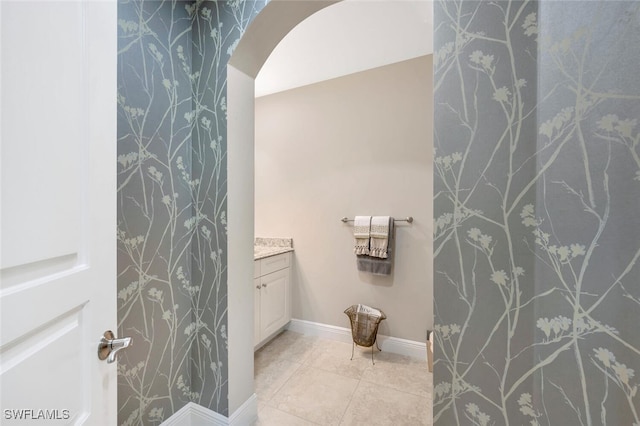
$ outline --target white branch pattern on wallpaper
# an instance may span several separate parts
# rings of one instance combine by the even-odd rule
[[[197,2],[128,0],[119,2],[118,128],[118,334],[133,337],[134,346],[119,358],[119,423],[123,425],[159,424],[191,401],[228,416],[226,231],[226,65],[240,37],[265,3],[252,1]]]
[[[435,157],[434,220],[436,356],[434,383],[434,424],[628,425],[640,425],[637,371],[640,367],[640,334],[636,328],[640,312],[640,218],[637,213],[640,206],[640,84],[637,79],[640,27],[640,5],[633,2],[515,2],[437,1],[435,5]]]

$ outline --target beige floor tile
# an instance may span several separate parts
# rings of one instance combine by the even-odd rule
[[[324,425],[338,425],[358,384],[358,380],[342,376],[311,367],[303,366],[285,383],[270,401],[270,405],[278,409],[309,421]]]
[[[254,376],[255,391],[259,401],[265,402],[270,400],[282,386],[302,365],[285,359],[276,359],[270,362],[255,363],[255,378]]]
[[[317,423],[313,423],[264,404],[260,404],[258,408],[258,421],[253,426],[313,426]]]
[[[314,352],[312,356],[307,359],[306,365],[343,376],[356,379],[360,379],[365,371],[371,364],[370,352],[366,352],[370,356],[361,356],[360,351],[356,349],[353,360],[350,360],[351,356],[351,344],[340,342],[325,340],[319,340]]]
[[[353,361],[350,361],[352,344],[321,339],[286,331],[255,353],[256,389],[259,402],[258,410],[259,420],[256,426],[338,425],[342,419],[344,425],[374,425],[413,426],[432,425],[432,374],[428,372],[425,361],[386,352],[374,351],[375,365],[371,364],[371,348],[356,347]]]
[[[375,365],[371,362],[377,362],[378,358],[383,352],[379,350],[374,343],[373,349],[370,347],[355,346],[354,355],[354,359],[361,359],[367,361],[367,366]],[[373,351],[373,357],[371,356]]]
[[[389,426],[405,426],[432,425],[432,416],[428,401],[424,398],[416,395],[409,394],[390,388],[363,381],[361,381],[357,388],[340,425],[350,426],[354,425]]]
[[[431,398],[432,380],[432,374],[428,372],[428,368],[425,362],[408,357],[386,352],[380,352],[375,355],[376,363],[368,368],[363,372],[362,380],[372,383],[392,388],[402,392],[413,394],[425,398]]]
[[[284,331],[260,349],[255,354],[255,362],[257,365],[285,359],[294,362],[302,364],[313,354],[316,343],[318,339],[312,337],[289,331]]]

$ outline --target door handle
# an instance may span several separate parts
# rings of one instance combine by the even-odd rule
[[[116,360],[116,356],[117,352],[128,347],[132,344],[132,338],[128,337],[119,339],[116,339],[115,336],[111,330],[107,330],[101,338],[98,348],[98,356],[101,361],[107,359],[107,363],[112,363]]]
[[[262,284],[262,287],[265,288],[267,287],[267,284]]]

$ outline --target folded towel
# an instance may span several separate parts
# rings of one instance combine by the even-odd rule
[[[375,308],[360,304],[358,304],[356,309],[355,320],[356,323],[364,323],[366,324],[370,322],[372,317],[375,318],[374,322],[377,322],[378,319],[384,317],[381,311]]]
[[[388,257],[388,253],[387,252],[389,236],[390,220],[390,216],[373,216],[371,220],[370,243],[370,250],[369,255],[373,257],[383,258],[384,259]]]
[[[378,318],[382,317],[382,312],[379,310],[375,308],[370,307],[366,305],[358,304],[356,310],[356,314],[361,314],[359,313],[370,315]]]
[[[375,275],[391,275],[392,271],[393,255],[392,257],[395,242],[394,235],[394,222],[391,217],[389,224],[389,235],[387,249],[387,258],[380,258],[363,255],[357,255],[357,267],[358,271],[371,273]]]
[[[355,243],[354,252],[358,255],[368,255],[370,251],[369,250],[370,235],[371,221],[371,216],[356,216],[354,220],[354,233]]]

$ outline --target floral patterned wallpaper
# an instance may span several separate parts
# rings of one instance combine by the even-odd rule
[[[191,401],[228,416],[227,349],[226,202],[226,65],[243,32],[265,3],[253,1],[176,1],[120,0],[118,4],[118,298],[118,336],[133,336],[133,346],[119,356],[118,423],[124,425],[158,424]]]
[[[640,3],[631,1],[611,2],[500,1],[490,2],[437,0],[435,4],[435,103],[434,274],[436,347],[434,373],[434,421],[436,425],[640,425],[640,398],[637,394],[640,365],[640,335],[636,326],[640,315],[640,132],[640,81],[637,77],[640,44]]]

